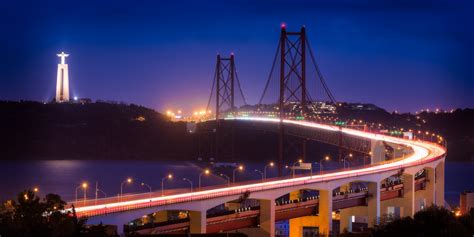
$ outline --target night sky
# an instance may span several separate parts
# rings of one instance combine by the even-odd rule
[[[141,0],[135,1],[101,0],[97,1],[3,1],[0,6],[0,100],[29,100],[48,101],[53,99],[59,51],[70,53],[68,60],[72,95],[80,97],[136,103],[162,111],[167,108],[182,109],[186,112],[206,105],[214,72],[216,53],[227,55],[234,51],[243,89],[250,103],[257,103],[270,70],[279,36],[280,24],[285,21],[289,30],[297,30],[304,24],[312,46],[315,50],[316,58],[330,88],[338,101],[374,103],[390,111],[395,110],[413,112],[422,108],[437,108],[474,107],[474,1],[357,1],[353,0],[297,1],[172,1]]]

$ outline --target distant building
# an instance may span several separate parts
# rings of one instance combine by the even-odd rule
[[[57,54],[57,56],[61,58],[61,62],[62,63],[58,64],[57,77],[56,94],[55,99],[56,103],[69,102],[70,98],[69,93],[69,85],[68,68],[68,64],[65,63],[65,58],[69,56],[69,54],[65,54],[63,51],[61,54]]]
[[[350,103],[352,104],[348,104],[348,107],[353,110],[362,110],[369,111],[380,110],[382,109],[378,107],[373,104],[369,104],[355,103]]]
[[[461,214],[464,214],[469,213],[470,209],[473,208],[474,208],[474,192],[470,191],[465,191],[461,193],[460,198],[460,210]]]
[[[89,104],[92,103],[92,99],[88,98],[76,98],[74,99],[75,103],[85,104]]]

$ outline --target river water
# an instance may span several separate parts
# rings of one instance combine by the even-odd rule
[[[148,188],[139,184],[143,182],[151,186],[153,190],[161,190],[161,179],[169,173],[174,175],[173,180],[165,180],[165,188],[184,188],[189,187],[189,183],[181,179],[186,178],[192,180],[195,187],[198,183],[198,177],[202,170],[201,166],[188,162],[129,161],[102,161],[56,160],[47,161],[2,161],[0,171],[0,200],[14,197],[18,193],[25,189],[39,187],[40,195],[51,193],[59,194],[65,200],[74,200],[76,187],[86,180],[93,187],[97,181],[100,188],[109,196],[117,195],[120,191],[120,185],[126,178],[130,177],[135,181],[131,184],[123,184],[124,193],[148,192]],[[450,204],[458,205],[460,192],[464,190],[474,190],[474,163],[448,163],[446,165],[446,185],[445,189],[446,199]],[[254,171],[257,169],[262,170],[264,163],[246,164],[246,169],[241,172],[236,172],[236,180],[260,179],[260,174]],[[226,184],[227,180],[217,174],[202,177],[202,185]],[[276,168],[268,168],[268,177],[276,176]],[[88,198],[93,198],[94,194],[92,187],[88,192]],[[226,174],[232,178],[232,171],[228,170]],[[79,195],[83,197],[82,190]]]

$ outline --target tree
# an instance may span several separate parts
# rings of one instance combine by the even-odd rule
[[[474,233],[474,220],[470,214],[460,217],[456,217],[452,212],[442,207],[432,206],[415,213],[414,218],[406,217],[389,222],[383,223],[374,231],[374,236],[393,237],[397,236],[410,237],[426,237],[430,236],[451,237],[458,237],[467,236],[472,237]]]
[[[60,196],[55,194],[47,194],[42,201],[32,190],[26,190],[23,192],[19,193],[16,200],[10,200],[5,202],[0,208],[0,236],[25,237],[33,236],[42,237],[54,237],[71,236],[78,237],[85,236],[105,236],[105,229],[100,227],[87,229],[84,227],[86,220],[83,218],[79,219],[76,217],[74,207],[70,213],[65,211],[66,202],[62,200]],[[89,232],[94,233],[90,235]]]

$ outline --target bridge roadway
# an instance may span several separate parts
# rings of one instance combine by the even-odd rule
[[[207,215],[207,233],[217,233],[247,228],[258,227],[260,211],[260,207],[256,206],[257,207],[240,208],[244,210],[229,211],[212,215]],[[275,209],[275,221],[287,220],[295,218],[313,215],[317,213],[316,209],[318,205],[318,197],[314,196],[300,199],[286,201],[282,203],[278,203]],[[135,232],[141,234],[183,234],[190,226],[189,218],[182,218],[184,219],[163,222],[159,223],[150,223],[140,226],[129,226],[124,232]],[[333,199],[333,209],[343,209],[358,206],[367,206],[368,193],[366,189],[358,192],[353,192],[337,193]],[[403,184],[398,184],[390,187],[382,188],[380,200],[383,201],[395,198],[402,197],[403,193]],[[415,181],[416,186],[415,191],[422,190],[426,180],[425,176]]]
[[[194,219],[199,221],[196,227],[191,227],[191,232],[200,233],[206,233],[206,210],[226,202],[237,199],[244,193],[251,193],[252,198],[270,201],[263,208],[274,212],[273,204],[275,199],[296,190],[305,188],[310,189],[325,190],[322,195],[324,202],[330,206],[324,206],[324,228],[319,228],[324,233],[329,233],[332,224],[325,219],[331,219],[332,205],[332,195],[328,195],[326,191],[334,189],[349,182],[364,181],[376,183],[375,196],[380,197],[380,181],[395,174],[402,172],[412,175],[424,168],[436,169],[441,163],[442,169],[438,178],[444,178],[444,161],[446,149],[438,144],[422,141],[410,140],[351,129],[304,121],[285,120],[281,122],[307,130],[321,130],[333,132],[340,132],[346,135],[373,141],[383,141],[401,145],[410,148],[413,152],[407,156],[389,161],[379,162],[370,165],[309,176],[273,180],[261,183],[240,184],[230,187],[209,187],[205,190],[194,192],[180,193],[162,196],[154,195],[146,198],[140,197],[134,200],[133,196],[118,200],[107,200],[106,204],[102,201],[98,204],[90,204],[76,207],[77,216],[89,216],[89,223],[116,223],[119,227],[124,224],[143,215],[162,210],[189,210],[198,213]],[[280,119],[260,117],[235,117],[226,119],[233,120],[251,121],[256,123],[273,124],[280,124]],[[260,227],[265,229],[269,236],[273,236],[275,216],[273,212],[270,216],[261,217]],[[441,185],[436,191],[432,191],[432,203],[442,205],[444,198],[444,179]],[[375,216],[380,218],[380,198],[376,198]],[[414,207],[409,208],[410,212],[414,214]],[[411,206],[415,205],[413,199]]]

